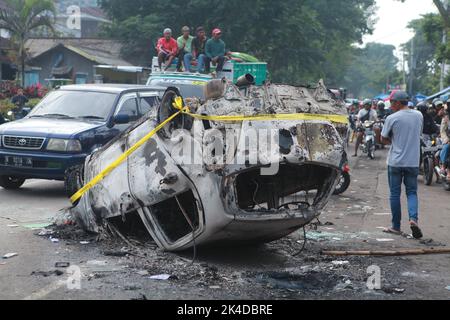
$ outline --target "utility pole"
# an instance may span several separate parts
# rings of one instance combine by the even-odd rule
[[[408,90],[411,97],[414,93],[413,89],[414,84],[414,80],[415,74],[414,75],[415,63],[414,57],[415,53],[415,45],[414,36],[411,40],[411,44],[410,61],[410,66],[409,86],[409,90]]]
[[[445,59],[442,61],[441,70],[440,85],[440,89],[441,91],[444,90],[444,83],[446,75],[446,65],[447,61]],[[444,46],[447,44],[447,31],[448,31],[446,26],[444,26],[443,34],[442,43]],[[446,11],[448,12],[449,0],[444,0],[443,2],[445,10]]]

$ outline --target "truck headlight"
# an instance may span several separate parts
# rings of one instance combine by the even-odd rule
[[[52,139],[54,138],[50,139],[47,146],[47,150],[51,151],[64,152],[81,152],[82,148],[81,144],[79,140],[71,139]]]

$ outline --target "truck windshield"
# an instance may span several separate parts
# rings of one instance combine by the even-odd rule
[[[204,86],[208,83],[204,81],[191,81],[181,80],[179,81],[171,79],[166,80],[164,79],[150,79],[147,84],[147,85],[159,87],[166,87],[173,86],[178,88],[183,98],[197,98],[204,101]]]
[[[47,95],[32,111],[29,115],[29,117],[46,117],[75,118],[102,120],[106,120],[113,109],[115,100],[118,94],[84,91],[71,91],[57,90]]]

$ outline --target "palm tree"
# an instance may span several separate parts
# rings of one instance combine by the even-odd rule
[[[23,87],[25,84],[25,71],[26,53],[25,42],[29,39],[33,32],[43,27],[46,27],[53,31],[53,27],[55,14],[55,10],[54,1],[50,0],[4,0],[6,8],[0,8],[0,29],[6,29],[11,35],[12,41],[18,45],[18,58],[20,59],[21,71],[21,81]]]

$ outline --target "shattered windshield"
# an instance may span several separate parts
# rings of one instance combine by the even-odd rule
[[[50,118],[54,117],[72,119],[79,119],[106,120],[114,106],[115,99],[117,98],[117,94],[83,91],[70,91],[58,90],[51,93],[36,106],[30,114],[29,117],[34,118],[32,117]]]

